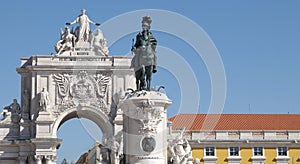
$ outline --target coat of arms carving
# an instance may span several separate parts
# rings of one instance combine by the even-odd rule
[[[107,104],[108,100],[111,97],[108,93],[108,87],[110,84],[111,76],[106,74],[95,74],[91,75],[86,71],[81,71],[74,75],[65,73],[64,75],[60,73],[52,75],[56,85],[56,108],[55,112],[59,113],[76,106],[93,106],[102,110],[105,114],[109,114],[110,110]]]

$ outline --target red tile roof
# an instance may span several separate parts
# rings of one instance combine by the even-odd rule
[[[172,129],[174,130],[186,127],[186,130],[300,130],[300,114],[179,114],[168,119],[172,122]]]

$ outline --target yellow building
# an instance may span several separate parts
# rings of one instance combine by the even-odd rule
[[[182,129],[185,129],[184,137],[188,139],[192,149],[192,154],[193,158],[199,158],[202,164],[300,164],[300,114],[207,114],[179,114],[169,119],[172,123],[172,136],[176,136]]]

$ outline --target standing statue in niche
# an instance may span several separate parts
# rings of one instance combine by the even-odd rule
[[[82,41],[86,42],[89,41],[89,37],[91,33],[90,26],[90,24],[93,24],[97,26],[101,25],[99,23],[95,23],[89,19],[89,17],[85,14],[87,10],[83,9],[81,10],[82,14],[77,17],[73,22],[69,22],[65,24],[67,25],[71,25],[77,23],[80,25],[76,27],[76,32],[75,32],[77,39],[77,41]]]
[[[48,93],[45,89],[44,87],[40,93],[40,97],[39,101],[40,111],[48,111],[49,106],[50,102]]]
[[[157,72],[156,67],[157,63],[157,59],[155,49],[156,49],[157,41],[149,30],[151,26],[150,25],[152,21],[150,17],[149,16],[145,16],[142,20],[142,27],[143,31],[136,35],[136,41],[131,50],[135,55],[132,60],[131,64],[131,68],[134,68],[136,80],[136,84],[137,90],[150,90],[151,84],[152,73],[156,73]]]

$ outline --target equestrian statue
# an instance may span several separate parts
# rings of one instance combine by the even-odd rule
[[[136,80],[136,84],[137,90],[141,91],[142,90],[146,90],[150,91],[152,75],[152,73],[156,73],[157,71],[156,67],[157,63],[157,59],[155,49],[156,49],[157,41],[149,30],[150,30],[150,25],[152,21],[150,17],[146,16],[142,18],[142,29],[143,31],[137,34],[135,43],[132,47],[131,51],[135,54],[132,60],[131,64],[131,68],[134,68]]]

